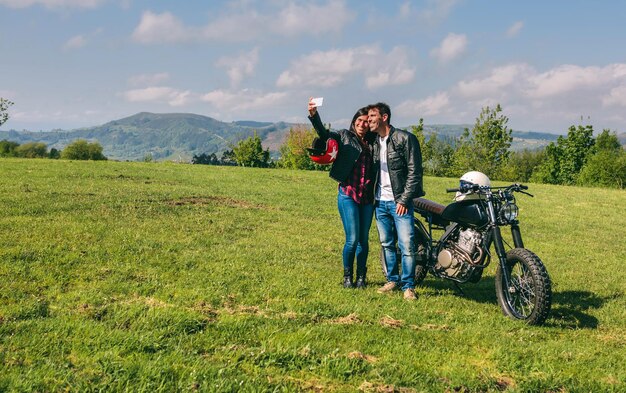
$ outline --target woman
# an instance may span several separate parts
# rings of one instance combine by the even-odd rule
[[[372,146],[375,139],[375,134],[369,132],[367,107],[359,109],[352,119],[349,130],[330,131],[325,128],[314,103],[310,99],[308,108],[309,112],[309,119],[317,132],[320,139],[325,143],[328,138],[333,138],[339,143],[339,149],[338,154],[330,169],[330,177],[339,182],[337,203],[346,238],[342,253],[344,270],[343,287],[348,288],[355,288],[365,289],[366,283],[369,230],[372,222],[374,207],[374,192],[373,188],[374,178],[372,151]],[[355,255],[357,268],[356,273],[356,283],[353,282],[353,270]]]

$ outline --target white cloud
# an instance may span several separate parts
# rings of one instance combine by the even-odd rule
[[[165,103],[175,107],[182,106],[188,103],[192,98],[192,93],[189,91],[184,91],[168,87],[148,87],[146,88],[129,90],[123,93],[125,99],[130,102],[150,102]]]
[[[437,115],[445,111],[449,106],[451,100],[447,92],[439,92],[434,95],[428,97],[422,100],[408,100],[398,105],[396,112],[401,116],[413,117],[432,116]]]
[[[12,8],[25,8],[36,5],[41,5],[49,9],[56,8],[68,8],[72,7],[87,8],[95,8],[108,0],[0,0],[0,4]]]
[[[82,35],[78,35],[71,38],[63,45],[63,49],[65,50],[69,50],[78,49],[85,46],[87,42],[87,39]]]
[[[168,42],[169,43],[183,41],[187,40],[191,35],[190,31],[183,26],[182,22],[169,12],[165,12],[161,14],[156,14],[150,11],[143,12],[143,14],[140,22],[132,34],[132,38],[136,41],[142,43]]]
[[[495,68],[491,70],[490,75],[481,79],[474,79],[467,81],[460,81],[457,86],[459,93],[465,97],[472,98],[483,96],[501,96],[506,93],[508,89],[514,84],[530,78],[536,72],[525,64],[512,64]]]
[[[450,33],[442,42],[439,47],[434,49],[430,52],[431,56],[438,60],[441,63],[448,63],[462,55],[465,51],[467,47],[468,41],[466,36],[462,34],[458,34]]]
[[[169,73],[163,72],[164,73],[143,74],[135,75],[130,77],[128,81],[129,85],[134,86],[151,86],[160,84],[162,82],[166,81],[170,79]]]
[[[195,41],[253,41],[269,38],[273,36],[290,37],[301,35],[316,35],[332,33],[339,33],[344,26],[353,18],[353,14],[346,6],[345,1],[330,1],[325,5],[289,3],[281,9],[270,11],[264,14],[254,10],[245,10],[240,8],[221,15],[217,15],[204,26],[196,27],[185,26],[183,22],[169,12],[158,14],[147,10],[142,16],[141,20],[132,35],[133,40],[142,43],[165,43]]]
[[[573,65],[563,65],[543,73],[535,75],[529,79],[529,95],[536,98],[540,98],[563,95],[574,91],[589,90],[593,90],[609,86],[619,80],[623,81],[626,80],[626,64],[614,64],[604,67],[600,67],[594,66],[584,67]]]
[[[248,89],[244,89],[239,91],[217,90],[212,91],[203,95],[200,99],[205,102],[209,103],[219,110],[227,113],[240,115],[245,111],[256,109],[273,109],[281,103],[286,102],[287,94],[283,92],[275,92],[265,93]]]
[[[607,96],[603,98],[603,106],[622,106],[626,107],[626,84],[624,84],[611,89]]]
[[[301,87],[306,86],[329,87],[338,85],[356,74],[362,75],[368,88],[373,89],[389,85],[398,85],[408,83],[414,79],[415,69],[410,66],[408,50],[402,47],[396,47],[386,55],[379,46],[362,46],[355,48],[341,50],[317,51],[293,61],[288,69],[281,74],[276,82],[278,87]]]
[[[238,86],[245,77],[253,75],[259,59],[259,48],[255,48],[247,53],[242,53],[234,57],[225,56],[217,59],[216,66],[226,68],[232,86]]]
[[[522,21],[517,21],[508,29],[506,33],[507,37],[511,38],[517,36],[523,28],[524,24]]]
[[[603,121],[603,125],[594,124],[598,129],[623,123],[615,113],[615,107],[626,107],[626,64],[615,64],[584,67],[572,65],[561,65],[541,72],[526,63],[517,63],[494,68],[480,75],[460,81],[445,92],[440,92],[424,99],[415,98],[399,105],[397,111],[398,115],[414,118],[418,116],[429,116],[426,122],[440,121],[453,122],[468,122],[475,118],[483,107],[501,104],[505,115],[511,119],[511,124],[523,125],[526,129],[538,129],[562,132],[566,130],[563,124],[577,124],[582,116]]]

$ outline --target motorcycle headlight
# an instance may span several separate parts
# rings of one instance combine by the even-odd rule
[[[514,203],[506,203],[500,210],[500,216],[503,221],[508,222],[512,222],[517,219],[518,213],[518,208],[516,204]]]

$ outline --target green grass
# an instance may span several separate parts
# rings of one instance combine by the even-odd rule
[[[543,327],[530,327],[504,317],[496,304],[493,263],[480,283],[465,286],[466,296],[459,296],[451,284],[428,277],[418,291],[418,302],[404,303],[400,293],[380,296],[375,290],[384,280],[379,268],[375,223],[371,232],[369,287],[365,292],[340,288],[343,233],[336,208],[336,185],[325,173],[315,172],[147,163],[88,162],[2,159],[0,167],[0,391],[126,391],[356,391],[386,392],[439,391],[542,391],[589,392],[626,390],[626,273],[626,191],[530,184],[535,198],[518,197],[525,244],[542,258],[553,280],[553,312]],[[427,197],[443,204],[450,200],[444,189],[455,185],[455,179],[425,178]]]

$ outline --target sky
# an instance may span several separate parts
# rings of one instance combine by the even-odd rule
[[[483,107],[500,104],[511,129],[565,134],[570,126],[592,124],[596,133],[604,129],[626,132],[626,2],[563,0],[541,1],[446,0],[396,1],[342,0],[245,0],[223,1],[100,0],[0,0],[0,96],[15,103],[9,109],[10,119],[1,129],[43,131],[94,126],[142,112],[165,113],[196,113],[227,122],[241,120],[306,123],[308,97],[325,97],[320,111],[323,121],[335,128],[347,127],[352,115],[362,106],[381,101],[391,105],[391,123],[402,128],[417,123],[422,117],[425,124],[474,124]]]

